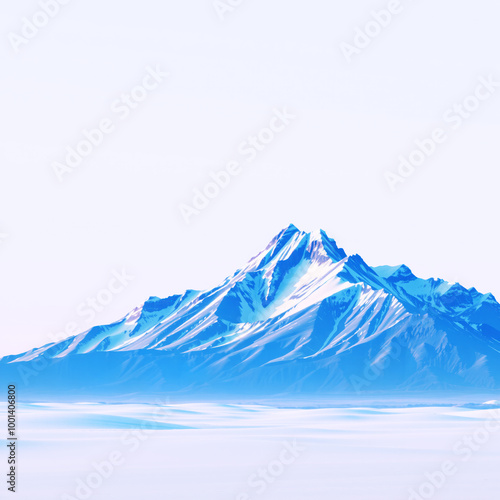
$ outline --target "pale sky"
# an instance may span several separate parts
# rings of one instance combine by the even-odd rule
[[[164,1],[72,0],[33,35],[22,18],[45,20],[36,1],[20,0],[4,4],[0,23],[2,75],[0,81],[0,303],[1,355],[44,344],[71,326],[78,331],[118,319],[152,295],[162,296],[215,286],[264,247],[275,234],[292,222],[302,230],[324,229],[348,253],[358,253],[371,265],[406,263],[420,278],[439,277],[500,296],[500,240],[498,233],[500,162],[500,87],[481,91],[482,101],[473,98],[481,81],[500,82],[498,5],[490,0],[441,2],[402,0],[390,23],[348,62],[341,49],[341,43],[353,44],[357,27],[363,30],[375,11],[386,9],[393,1],[327,1],[245,0],[220,20],[210,0]],[[392,193],[383,174],[397,170],[399,155],[410,156],[417,139],[429,138],[436,128],[444,129],[447,140]],[[240,172],[187,226],[179,209],[210,182],[210,172],[223,170],[229,162],[238,162]],[[60,183],[52,163],[65,161],[66,147],[77,147],[85,130],[95,129],[104,119],[113,130]],[[134,277],[122,291],[114,280],[112,300],[93,315],[83,313],[82,303],[97,296],[110,300],[106,289],[115,272],[124,271]],[[170,76],[145,79],[148,90],[134,93],[141,101],[128,114],[118,102],[156,68]],[[250,163],[246,140],[272,124],[279,132],[262,131],[261,137],[268,142]],[[465,101],[472,111],[464,112],[459,126],[454,105]],[[295,116],[285,124],[272,118],[278,113]],[[32,38],[19,43],[22,27]]]

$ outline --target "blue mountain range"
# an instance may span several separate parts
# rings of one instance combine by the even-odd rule
[[[266,248],[218,286],[208,291],[189,291],[166,298],[152,297],[118,321],[108,325],[96,326],[73,337],[19,354],[0,358],[0,374],[5,380],[14,381],[31,397],[124,397],[142,394],[271,396],[278,395],[357,393],[376,391],[487,390],[500,388],[500,306],[493,296],[438,279],[419,279],[405,265],[369,267],[359,255],[348,256],[324,231],[305,233],[291,225],[276,236]]]

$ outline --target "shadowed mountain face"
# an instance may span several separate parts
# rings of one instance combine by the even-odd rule
[[[303,233],[292,225],[276,236],[264,250],[216,288],[203,292],[191,291],[164,299],[153,297],[112,325],[98,326],[66,340],[0,360],[0,374],[23,387],[26,394],[67,397],[86,395],[118,397],[137,394],[220,395],[265,395],[324,394],[384,390],[496,389],[500,387],[500,306],[493,296],[438,279],[420,280],[405,266],[370,268],[359,255],[348,256],[323,232]]]

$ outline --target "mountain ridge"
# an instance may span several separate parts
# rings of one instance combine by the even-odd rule
[[[165,298],[151,297],[120,320],[107,325],[101,325],[64,340],[0,359],[0,372],[12,377],[42,361],[46,367],[30,379],[29,390],[63,391],[67,383],[77,391],[135,392],[139,385],[154,386],[155,390],[229,393],[239,390],[257,394],[353,392],[366,385],[370,390],[500,388],[500,306],[493,296],[438,279],[426,280],[416,277],[406,265],[370,267],[358,254],[349,256],[324,231],[302,232],[292,224],[277,234],[265,248],[219,285],[207,291],[190,291]],[[91,368],[102,373],[101,381],[91,381],[85,375]],[[365,376],[370,368],[378,373],[375,378]],[[67,379],[63,384],[59,378],[64,374]]]

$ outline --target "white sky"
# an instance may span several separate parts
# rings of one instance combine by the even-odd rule
[[[385,170],[395,170],[399,154],[409,155],[415,139],[429,136],[433,129],[443,125],[443,112],[475,91],[479,76],[495,75],[500,82],[498,5],[490,0],[402,1],[403,11],[348,65],[338,45],[353,40],[355,28],[370,20],[370,11],[385,8],[388,1],[326,1],[246,0],[221,22],[209,0],[167,1],[73,0],[16,54],[7,38],[11,32],[19,33],[24,16],[31,18],[39,8],[36,1],[20,0],[3,4],[0,22],[2,75],[0,79],[0,232],[8,235],[0,244],[0,355],[43,344],[73,321],[79,330],[115,320],[152,295],[167,296],[189,288],[204,289],[216,285],[265,246],[276,233],[291,222],[304,230],[323,228],[349,253],[358,253],[371,265],[406,263],[419,277],[440,277],[500,296],[498,213],[500,110],[500,88],[393,194],[384,179]],[[286,108],[298,117],[250,164],[243,162],[243,172],[188,226],[180,215],[179,204],[191,201],[193,189],[203,187],[211,170],[223,168],[229,160],[242,159],[237,145],[267,125],[275,108]],[[117,128],[76,170],[59,183],[50,165],[63,159],[65,148],[79,143],[84,128],[93,128],[105,117],[113,117]],[[147,65],[158,65],[172,73],[124,122],[109,110],[111,103],[142,80]],[[135,280],[90,322],[76,311],[80,303],[105,288],[114,270],[125,268]]]

